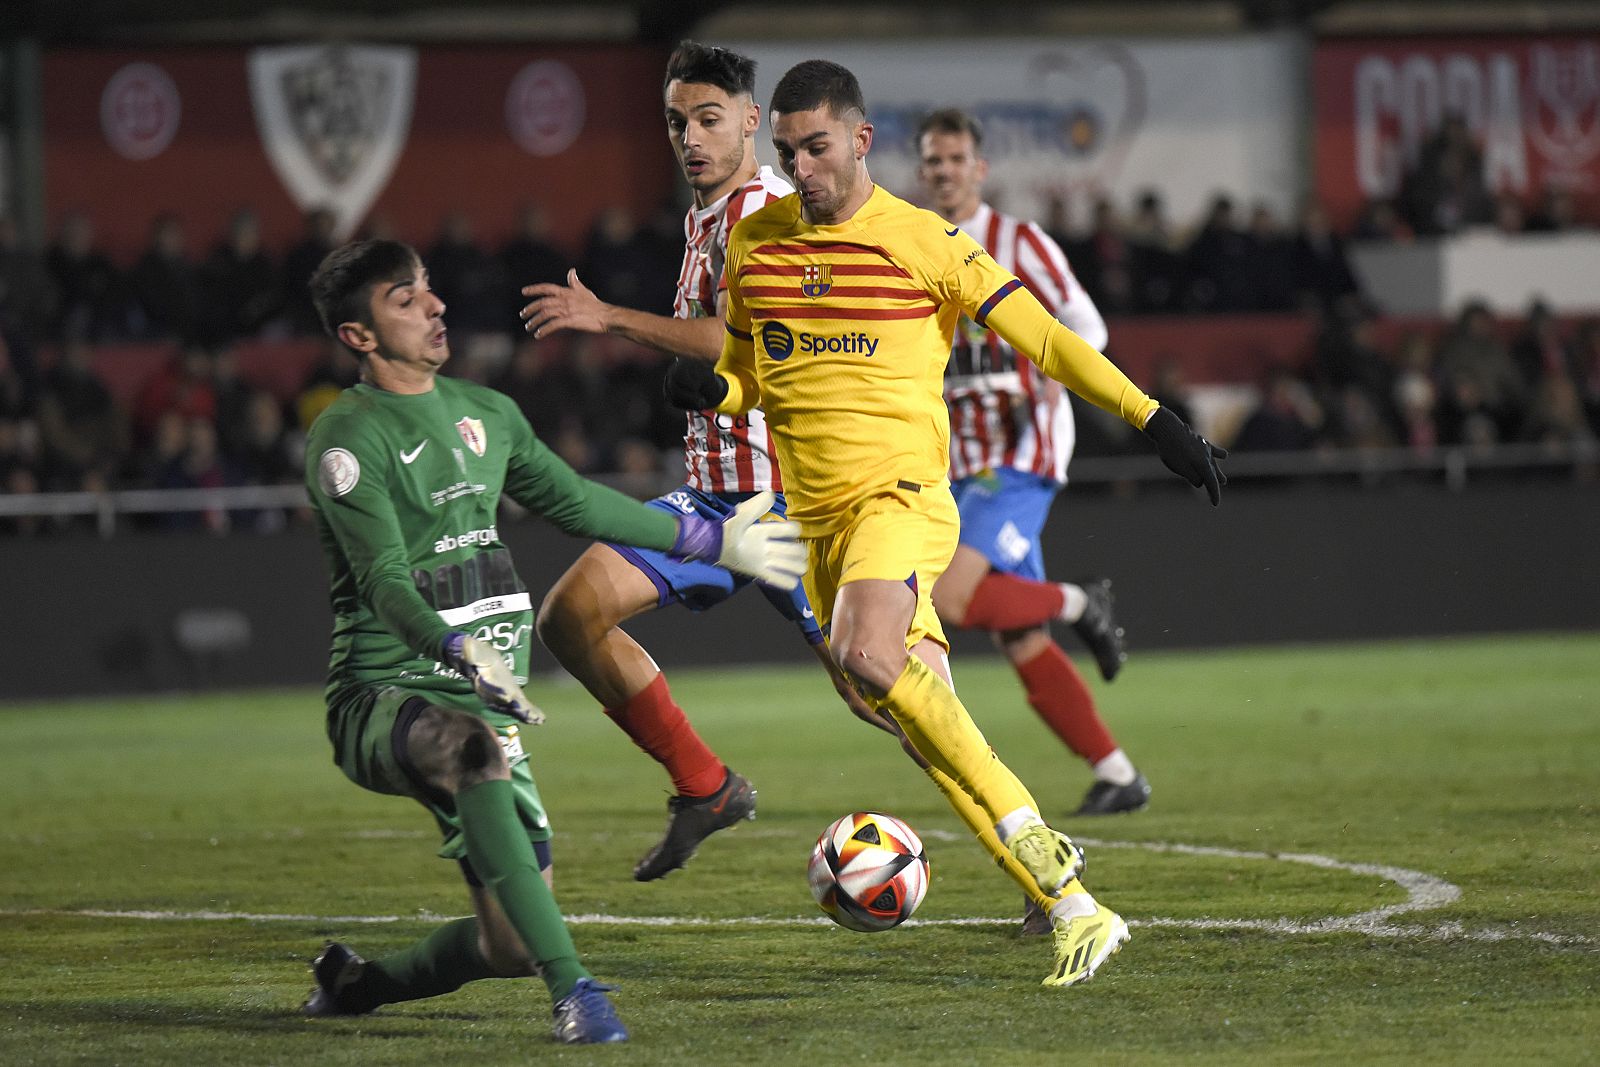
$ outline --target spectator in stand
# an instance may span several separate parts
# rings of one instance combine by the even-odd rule
[[[1154,383],[1149,395],[1158,401],[1163,408],[1167,408],[1189,425],[1196,425],[1190,389],[1185,376],[1181,360],[1169,354],[1160,357],[1154,367]]]
[[[1548,184],[1542,191],[1538,207],[1528,216],[1526,231],[1532,233],[1560,233],[1582,228],[1582,224],[1577,216],[1575,202],[1569,190]]]
[[[1512,344],[1511,355],[1524,384],[1530,390],[1535,389],[1543,378],[1554,375],[1577,379],[1578,371],[1573,352],[1562,338],[1560,324],[1544,300],[1535,299],[1529,307],[1522,330]]]
[[[13,350],[11,357],[16,371],[31,389],[33,382],[30,363],[25,367],[17,355],[18,351],[31,352],[33,346],[45,337],[56,320],[57,291],[44,259],[23,245],[13,218],[0,213],[0,333],[6,337]]]
[[[1518,434],[1520,440],[1553,447],[1568,446],[1593,442],[1596,435],[1588,422],[1582,398],[1572,378],[1563,374],[1550,374],[1543,377],[1532,392],[1530,402]]]
[[[302,235],[285,255],[282,267],[282,288],[284,312],[289,329],[298,336],[320,335],[323,330],[310,298],[309,281],[317,266],[335,246],[336,217],[330,209],[318,207],[304,213]]]
[[[1485,445],[1513,438],[1522,420],[1525,387],[1508,350],[1495,333],[1495,322],[1487,305],[1478,300],[1466,305],[1439,351],[1437,369],[1440,385],[1440,443]]]
[[[449,213],[444,219],[437,239],[425,255],[431,287],[448,306],[451,332],[460,334],[506,333],[508,316],[517,303],[517,289],[502,272],[500,262],[477,244],[471,219],[465,212],[457,210]]]
[[[1244,285],[1240,307],[1244,310],[1271,312],[1292,311],[1296,301],[1295,274],[1295,244],[1285,232],[1273,210],[1266,203],[1257,203],[1252,209],[1247,241],[1247,257],[1243,265],[1242,277]]]
[[[1236,223],[1232,198],[1220,193],[1213,200],[1205,221],[1188,248],[1185,257],[1185,306],[1192,310],[1204,312],[1225,312],[1245,310],[1252,304],[1250,262],[1253,244]]]
[[[0,412],[0,494],[29,494],[38,492],[41,488],[37,474],[38,464],[33,426],[21,419]],[[42,524],[36,516],[0,518],[0,535],[30,536],[40,531]]]
[[[1463,117],[1458,112],[1446,115],[1437,132],[1422,146],[1415,167],[1403,177],[1400,195],[1402,212],[1417,235],[1446,235],[1468,227],[1492,223],[1494,215],[1494,202],[1485,184],[1483,156]]]
[[[1512,192],[1505,191],[1495,198],[1493,220],[1496,231],[1506,235],[1517,235],[1525,232],[1525,212],[1520,198]]]
[[[1401,424],[1400,412],[1395,408],[1395,370],[1378,342],[1376,334],[1377,320],[1368,310],[1355,303],[1345,303],[1323,316],[1321,329],[1313,348],[1312,381],[1324,403],[1336,415],[1342,410],[1353,410],[1357,403],[1346,398],[1347,393],[1359,394],[1375,417],[1385,422],[1398,434]],[[1364,420],[1367,414],[1363,411],[1358,414]]]
[[[184,230],[178,216],[164,212],[153,221],[148,245],[129,274],[128,282],[133,304],[133,334],[142,339],[193,339],[201,310],[201,281],[199,267],[187,256]]]
[[[681,270],[685,246],[685,232],[682,211],[671,200],[664,200],[634,237],[633,246],[641,271],[637,308],[654,314],[671,315],[677,296],[676,278]]]
[[[1590,319],[1582,323],[1574,333],[1571,347],[1575,381],[1592,428],[1600,436],[1600,319]]]
[[[59,491],[100,490],[108,487],[125,457],[127,445],[127,424],[111,393],[94,368],[92,350],[82,341],[67,341],[56,364],[46,373],[38,402],[38,424],[42,449],[43,483],[47,489]]]
[[[1297,301],[1301,306],[1329,313],[1347,303],[1360,301],[1360,288],[1349,262],[1343,239],[1334,233],[1324,210],[1316,201],[1308,199],[1303,206],[1293,244],[1291,275]]]
[[[1394,202],[1384,199],[1371,199],[1365,202],[1352,227],[1351,238],[1360,241],[1376,241],[1406,243],[1413,239],[1414,233],[1401,215]]]
[[[110,260],[96,247],[93,224],[86,214],[74,210],[63,217],[56,242],[46,253],[45,262],[58,296],[55,319],[50,333],[54,339],[81,338],[95,341],[117,339],[124,335],[126,326],[122,297],[122,280]]]
[[[1433,348],[1425,336],[1413,333],[1407,336],[1400,345],[1393,394],[1393,405],[1399,416],[1402,442],[1418,452],[1428,452],[1438,443],[1437,411],[1438,391],[1435,378]]]
[[[631,216],[625,207],[614,205],[602,210],[592,230],[585,248],[580,276],[602,302],[637,307],[646,287],[641,275],[641,268],[634,250],[635,227]]]
[[[558,333],[542,339],[527,337],[519,343],[502,375],[491,382],[491,387],[514,399],[539,437],[547,442],[552,442],[563,424],[575,418],[582,426],[597,420],[601,396],[579,365],[580,361],[572,352],[573,342],[565,335]],[[586,341],[577,343],[586,347]]]
[[[225,463],[239,484],[266,486],[298,483],[303,477],[303,466],[296,441],[286,426],[282,404],[266,390],[252,390],[249,395],[244,412],[241,432],[231,435],[232,444],[223,451]]]
[[[278,286],[279,270],[262,245],[258,217],[252,209],[238,210],[232,219],[226,237],[217,244],[202,270],[203,316],[202,335],[208,343],[221,344],[243,337],[254,336],[279,313],[282,303]]]
[[[569,257],[557,247],[551,239],[547,214],[541,204],[527,203],[519,211],[516,234],[500,249],[499,258],[502,272],[514,285],[563,284],[569,264]],[[507,306],[507,329],[519,337],[523,335],[521,319],[516,314],[516,300]]]
[[[167,414],[175,412],[183,418],[214,422],[217,414],[217,400],[211,351],[197,345],[187,345],[176,349],[164,365],[143,384],[135,401],[133,413],[134,429],[138,440],[145,443],[156,436],[158,425]]]
[[[330,342],[323,345],[318,360],[309,370],[291,405],[299,432],[303,434],[308,431],[315,420],[338,396],[345,388],[356,384],[359,368],[344,353],[342,345]]]
[[[1136,254],[1133,244],[1125,235],[1114,203],[1108,198],[1100,197],[1093,203],[1091,228],[1085,240],[1074,245],[1080,252],[1068,252],[1069,262],[1081,265],[1078,275],[1093,303],[1107,314],[1128,314],[1137,306],[1133,261]]]
[[[1231,449],[1241,451],[1308,451],[1323,445],[1326,416],[1309,385],[1285,367],[1276,367],[1268,372],[1261,401],[1245,419]]]
[[[1175,250],[1176,242],[1165,215],[1164,203],[1159,193],[1147,189],[1138,197],[1134,214],[1127,227],[1126,236],[1131,249],[1128,265],[1134,289],[1134,306],[1139,312],[1157,313],[1175,310],[1179,302],[1181,260]]]

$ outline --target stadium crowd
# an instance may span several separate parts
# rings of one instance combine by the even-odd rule
[[[1383,330],[1346,258],[1347,240],[1400,241],[1482,225],[1513,232],[1581,229],[1570,196],[1548,189],[1535,212],[1483,188],[1478,150],[1459,123],[1445,122],[1393,201],[1370,204],[1349,234],[1336,233],[1314,203],[1289,227],[1265,204],[1241,209],[1222,194],[1193,228],[1171,222],[1159,192],[1139,192],[1125,213],[1112,199],[1097,200],[1084,227],[1073,228],[1059,203],[1043,221],[1106,316],[1305,313],[1320,323],[1310,352],[1279,352],[1260,370],[1259,403],[1234,426],[1212,428],[1223,444],[1241,451],[1586,441],[1600,434],[1600,320],[1564,324],[1539,304],[1519,323],[1498,323],[1484,304],[1468,305],[1448,329],[1399,335]],[[234,346],[256,339],[314,339],[320,332],[305,283],[333,243],[331,215],[310,211],[300,239],[278,252],[265,247],[255,213],[245,208],[202,259],[190,255],[191,237],[175,214],[153,219],[146,248],[132,263],[118,263],[99,248],[88,216],[68,213],[42,255],[24,248],[11,221],[0,216],[0,485],[6,493],[295,483],[301,478],[301,443],[311,421],[354,376],[355,367],[327,345],[295,390],[281,395],[250,385],[240,374]],[[470,216],[453,212],[421,247],[435,288],[448,302],[455,372],[491,384],[518,400],[541,436],[579,470],[651,477],[673,464],[683,421],[661,398],[659,356],[628,343],[564,334],[534,342],[516,316],[521,285],[562,280],[570,264],[604,301],[668,313],[683,242],[680,211],[668,203],[640,225],[620,206],[602,213],[581,250],[558,246],[538,205],[525,208],[513,238],[493,249],[477,239]],[[171,358],[128,399],[119,401],[97,370],[97,346],[170,344]],[[1155,396],[1186,414],[1184,368],[1174,359],[1150,385]],[[1083,421],[1079,454],[1115,453],[1133,444],[1095,431],[1093,416]],[[373,218],[367,235],[396,236],[382,218]],[[214,521],[199,515],[164,518],[173,524]]]

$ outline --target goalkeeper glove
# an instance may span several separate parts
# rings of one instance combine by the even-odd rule
[[[669,364],[664,381],[664,392],[669,402],[676,407],[693,411],[714,409],[728,393],[728,383],[717,374],[712,363],[698,359],[678,357]]]
[[[784,590],[792,590],[797,584],[806,567],[807,549],[799,542],[798,525],[785,519],[758,521],[774,504],[775,494],[769,490],[755,495],[738,505],[721,522],[694,515],[679,516],[679,533],[670,554],[681,559],[713,561],[723,568],[753,577],[765,584]]]
[[[1143,430],[1153,441],[1164,464],[1172,471],[1197,488],[1204,486],[1214,507],[1220,503],[1220,486],[1227,484],[1227,479],[1215,462],[1228,456],[1227,450],[1210,443],[1198,434],[1180,417],[1166,408],[1158,408],[1147,420]]]
[[[443,646],[444,662],[470,681],[479,698],[492,709],[511,716],[524,723],[536,726],[544,721],[544,713],[531,703],[515,680],[503,655],[491,645],[460,631],[453,631],[446,636]]]

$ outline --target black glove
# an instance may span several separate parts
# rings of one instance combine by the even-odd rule
[[[1155,442],[1160,457],[1167,467],[1195,487],[1206,487],[1212,506],[1220,503],[1220,487],[1228,481],[1214,461],[1228,457],[1227,451],[1205,440],[1178,416],[1166,408],[1158,408],[1147,421],[1143,431]]]
[[[675,407],[693,411],[714,409],[728,393],[728,383],[717,374],[712,363],[698,359],[678,357],[669,364],[664,381],[664,390],[667,400]]]

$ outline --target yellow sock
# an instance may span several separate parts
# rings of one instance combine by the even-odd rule
[[[913,654],[897,680],[883,699],[874,703],[892,715],[916,750],[982,809],[990,827],[999,825],[1002,819],[1024,808],[1037,813],[1038,807],[1026,788],[993,752],[961,701],[942,678]]]
[[[952,808],[976,836],[980,844],[993,860],[1023,891],[1026,897],[1048,913],[1058,899],[1043,893],[1033,876],[1011,853],[1001,841],[993,826],[988,823],[983,811],[953,780],[936,768],[928,767],[925,772],[944,795]],[[1068,886],[1078,885],[1075,879]]]

